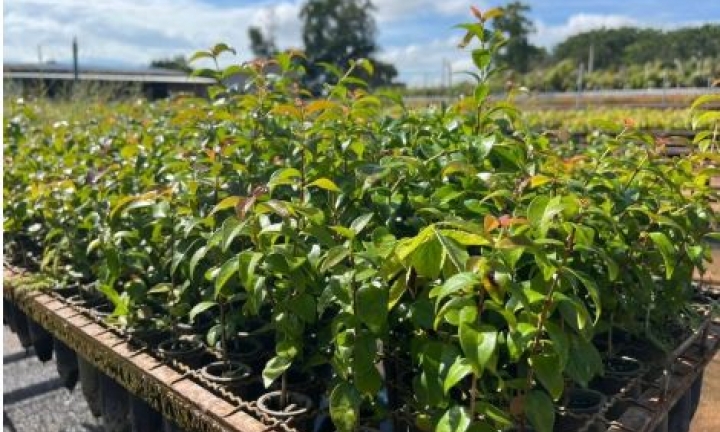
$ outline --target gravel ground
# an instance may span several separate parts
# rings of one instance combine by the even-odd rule
[[[95,419],[90,412],[78,384],[72,393],[63,387],[58,376],[54,359],[43,364],[36,357],[32,349],[27,353],[21,346],[15,334],[10,331],[8,327],[3,326],[3,432],[102,432],[101,419]]]

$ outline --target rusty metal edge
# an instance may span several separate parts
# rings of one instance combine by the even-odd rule
[[[100,335],[107,335],[112,343],[103,343],[82,329],[95,322],[79,313],[68,318],[58,315],[57,311],[72,307],[67,305],[55,310],[49,309],[45,304],[55,302],[56,298],[40,291],[7,290],[3,289],[3,296],[14,303],[30,317],[96,367],[103,373],[115,380],[132,394],[144,400],[151,406],[186,430],[202,432],[263,432],[269,430],[268,426],[250,415],[240,410],[240,407],[224,415],[217,413],[212,404],[200,404],[198,400],[192,400],[173,389],[173,385],[185,380],[197,388],[193,395],[206,393],[209,400],[217,397],[203,387],[182,375],[171,382],[166,382],[148,372],[165,365],[155,358],[154,363],[141,365],[133,359],[138,355],[124,356],[120,352],[136,351],[139,355],[138,349],[129,346],[127,341],[111,334],[109,327]],[[82,318],[86,318],[86,322],[82,323]]]

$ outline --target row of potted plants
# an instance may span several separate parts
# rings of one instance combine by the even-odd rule
[[[327,67],[336,80],[323,99],[314,99],[295,82],[303,72],[296,52],[281,53],[274,59],[282,73],[266,76],[263,62],[197,72],[217,79],[209,100],[191,99],[92,107],[82,116],[48,124],[44,105],[15,101],[6,109],[4,195],[6,253],[17,265],[52,276],[63,286],[76,286],[92,307],[99,292],[113,305],[106,321],[157,347],[159,353],[201,367],[205,377],[226,383],[245,399],[259,397],[259,387],[277,388],[269,405],[280,412],[293,404],[325,409],[339,432],[379,426],[387,419],[412,418],[412,428],[441,431],[552,430],[557,421],[554,408],[618,360],[611,341],[618,330],[669,348],[692,317],[692,271],[705,268],[716,217],[709,204],[717,197],[706,181],[716,173],[717,117],[703,111],[706,97],[693,106],[698,128],[716,132],[698,132],[696,150],[681,158],[667,159],[651,137],[626,124],[616,136],[597,136],[581,153],[531,129],[510,102],[489,103],[487,79],[497,72],[493,58],[506,40],[484,26],[497,13],[473,11],[477,21],[462,25],[475,67],[475,94],[446,109],[409,110],[393,94],[371,94],[353,72],[373,65],[360,59],[346,72]],[[253,78],[240,92],[223,86],[223,79],[241,70]],[[223,352],[219,363],[197,364],[204,343]],[[193,56],[214,61],[233,50],[221,44]],[[298,382],[305,382],[309,399],[295,395]],[[600,352],[598,338],[611,342]]]

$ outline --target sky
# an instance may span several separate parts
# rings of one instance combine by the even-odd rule
[[[71,63],[73,36],[78,40],[80,63],[89,66],[145,66],[153,59],[182,55],[189,56],[197,50],[206,49],[220,41],[237,48],[238,56],[226,58],[224,64],[239,63],[252,59],[246,29],[253,24],[272,32],[279,48],[302,48],[301,25],[298,14],[304,0],[39,0],[9,0],[3,2],[3,58],[5,62],[35,62],[52,60],[65,63]],[[395,65],[400,73],[399,80],[411,86],[440,85],[444,72],[451,68],[454,77],[472,68],[469,53],[456,47],[463,34],[454,25],[472,20],[469,9],[472,4],[482,10],[507,3],[501,0],[373,0],[377,25],[378,57]],[[669,29],[706,23],[720,23],[720,0],[524,0],[531,8],[529,15],[537,30],[530,37],[531,42],[549,49],[568,36],[592,29],[620,27],[628,25]]]

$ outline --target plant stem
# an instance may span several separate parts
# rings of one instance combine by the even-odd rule
[[[280,405],[281,409],[287,408],[286,407],[288,403],[287,398],[287,371],[282,373],[281,380],[281,386]]]
[[[476,402],[477,387],[478,375],[473,373],[471,377],[470,402],[470,416],[473,420],[475,418]]]
[[[229,367],[229,363],[228,352],[229,348],[228,345],[226,325],[226,305],[224,300],[219,301],[220,310],[221,332],[222,354],[225,367]]]
[[[574,246],[575,229],[573,226],[566,240],[565,251],[561,265],[554,274],[553,282],[545,298],[541,312],[538,320],[537,331],[530,350],[530,356],[531,356],[537,353],[539,348],[545,324],[550,308],[553,303],[552,299],[553,295],[559,284],[560,278],[560,271],[566,266]],[[526,393],[531,387],[534,374],[534,370],[531,366],[528,371],[526,382]]]

